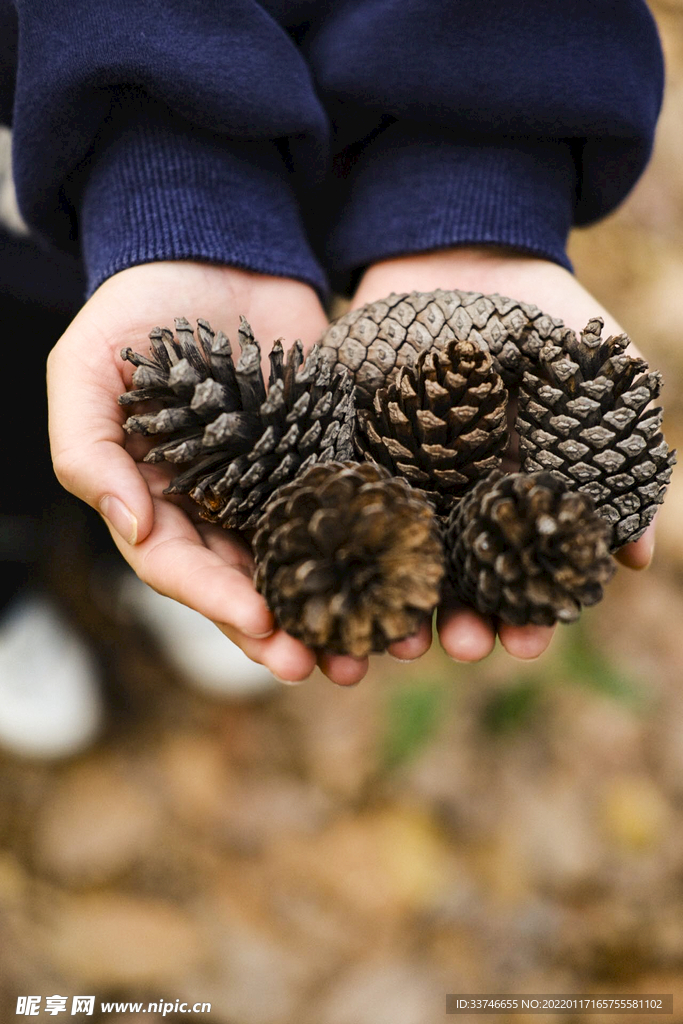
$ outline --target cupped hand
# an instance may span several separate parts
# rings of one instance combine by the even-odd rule
[[[352,309],[382,298],[393,292],[430,291],[440,288],[500,294],[535,305],[551,316],[561,318],[565,324],[579,333],[594,316],[603,317],[607,334],[621,334],[622,329],[615,320],[580,284],[567,270],[549,261],[495,248],[464,247],[455,249],[396,258],[376,264],[366,271],[352,300]],[[526,626],[518,627],[486,619],[468,609],[441,608],[438,613],[437,624],[442,645],[451,658],[467,662],[481,660],[493,650],[497,633],[504,648],[513,656],[524,659],[536,658],[548,647],[554,631],[553,627]],[[622,547],[615,557],[625,565],[634,569],[643,569],[650,563],[654,548],[654,522],[639,540]],[[425,626],[419,635],[392,647],[390,652],[401,659],[419,657],[431,643],[431,631]],[[628,352],[640,355],[635,346],[631,345]]]
[[[314,291],[302,282],[191,262],[161,262],[129,268],[109,278],[88,300],[48,358],[48,391],[51,446],[55,472],[62,485],[102,514],[120,551],[141,579],[161,593],[182,602],[209,618],[252,659],[265,665],[282,681],[298,681],[308,676],[317,662],[315,653],[275,626],[270,610],[252,584],[253,563],[248,546],[232,532],[202,522],[183,501],[176,503],[161,495],[169,479],[159,466],[142,464],[140,438],[127,439],[122,426],[127,414],[116,401],[129,383],[133,369],[119,358],[123,347],[147,353],[149,331],[156,326],[172,326],[174,317],[185,316],[192,322],[201,317],[234,338],[241,313],[247,317],[266,354],[273,340],[284,336],[286,347],[300,337],[306,347],[319,338],[328,322]],[[366,672],[367,661],[323,654],[319,659],[320,667],[335,683],[356,683]]]

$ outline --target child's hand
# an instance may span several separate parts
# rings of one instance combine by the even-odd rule
[[[130,268],[109,278],[88,301],[49,356],[48,369],[51,444],[55,471],[62,485],[102,513],[122,554],[141,578],[158,591],[197,610],[210,619],[251,657],[285,681],[303,680],[315,667],[316,654],[274,626],[273,618],[251,581],[253,563],[247,546],[233,533],[200,521],[186,501],[176,503],[161,496],[168,479],[162,467],[135,462],[141,455],[140,438],[127,438],[121,426],[128,413],[116,403],[132,370],[119,357],[123,346],[145,353],[147,336],[154,326],[173,325],[174,316],[202,317],[235,338],[240,312],[248,317],[266,355],[273,340],[282,335],[290,345],[298,337],[308,346],[321,336],[328,322],[313,290],[299,282],[232,269],[187,262],[163,262]],[[319,658],[321,669],[336,683],[356,683],[365,673],[368,661],[324,655]]]
[[[596,315],[604,317],[607,335],[623,333],[616,322],[566,269],[545,260],[488,248],[465,247],[457,249],[398,258],[377,264],[367,270],[353,299],[352,308],[384,297],[392,292],[429,291],[440,288],[500,294],[536,305],[551,316],[562,318],[565,324],[578,332]],[[511,655],[521,658],[537,658],[550,643],[554,628],[532,626],[517,627],[489,621],[469,610],[444,608],[439,611],[438,624],[442,646],[453,658],[464,661],[477,661],[488,655],[494,646],[497,631],[502,644]],[[639,540],[622,548],[616,556],[624,565],[636,569],[648,567],[654,548],[654,522]],[[432,635],[426,627],[419,635],[392,647],[392,653],[404,658],[419,657],[429,646]],[[632,345],[630,351],[639,354]]]

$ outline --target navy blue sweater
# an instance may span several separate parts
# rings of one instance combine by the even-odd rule
[[[0,0],[0,120],[13,125],[15,175],[21,211],[33,229],[59,247],[82,251],[91,291],[109,276],[131,265],[161,259],[199,259],[302,279],[324,292],[330,279],[343,288],[364,265],[389,256],[467,243],[507,245],[568,265],[565,248],[569,227],[602,217],[624,198],[649,159],[663,88],[663,61],[655,25],[643,0],[246,0]]]

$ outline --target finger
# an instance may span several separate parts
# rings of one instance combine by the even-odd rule
[[[448,655],[456,661],[473,662],[481,660],[489,655],[495,646],[495,631],[491,622],[470,609],[458,608],[441,608],[437,614],[437,626],[442,646]]]
[[[227,530],[216,525],[200,522],[194,525],[205,545],[225,561],[239,568],[248,579],[253,579],[255,565],[252,550],[242,534],[235,530]]]
[[[537,658],[546,650],[550,643],[555,630],[555,626],[549,627],[532,625],[516,626],[501,622],[498,627],[498,633],[502,645],[509,654],[517,659],[530,660]]]
[[[626,545],[615,553],[615,557],[619,562],[630,569],[639,570],[646,569],[651,563],[654,553],[655,544],[656,518],[648,527],[644,534],[636,541]]]
[[[284,631],[277,629],[267,641],[250,639],[243,634],[233,635],[236,631],[228,632],[223,623],[216,624],[253,660],[266,665],[279,681],[285,683],[295,683],[305,681],[316,666],[316,656],[313,651]],[[250,580],[253,574],[254,564],[252,552],[242,535],[220,529],[214,526],[200,525],[198,531],[207,545],[224,559],[233,562]]]
[[[223,623],[216,623],[219,629],[241,649],[252,660],[267,667],[279,681],[288,684],[296,684],[308,678],[316,665],[316,655],[297,640],[281,630],[276,630],[270,637],[263,639],[253,639],[238,630]]]
[[[99,511],[107,520],[111,528],[128,544],[138,543],[149,535],[153,521],[153,507],[149,491],[132,458],[123,448],[124,435],[121,424],[121,414],[116,403],[117,385],[112,379],[109,383],[113,390],[107,390],[104,382],[89,382],[87,373],[75,374],[70,359],[61,357],[56,347],[48,364],[49,431],[54,471],[62,486]]]
[[[400,661],[407,662],[413,661],[425,654],[431,645],[432,639],[432,635],[431,620],[423,623],[417,633],[400,641],[397,641],[388,646],[388,652],[391,656]]]
[[[113,535],[119,549],[140,578],[154,589],[198,611],[213,621],[228,624],[253,637],[260,638],[272,633],[274,626],[273,618],[262,596],[257,593],[236,556],[235,565],[206,547],[182,509],[163,499],[156,499],[154,503],[155,520],[153,529],[146,539],[134,546]]]
[[[369,662],[367,658],[358,659],[348,656],[336,655],[323,652],[318,656],[318,664],[322,672],[334,683],[341,686],[352,686],[360,682],[368,672]]]
[[[111,529],[127,544],[134,545],[148,537],[153,525],[153,503],[148,488],[135,463],[118,443],[102,440],[88,444],[79,443],[71,449],[61,448],[53,441],[53,467],[58,480],[64,488],[83,500],[102,515]]]

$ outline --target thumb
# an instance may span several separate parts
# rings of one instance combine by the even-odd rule
[[[129,544],[134,545],[144,540],[152,529],[154,516],[152,499],[147,485],[133,460],[116,441],[102,440],[89,443],[82,442],[73,447],[63,447],[53,438],[52,443],[54,469],[59,482],[68,490],[91,506],[103,516],[112,530]]]
[[[90,381],[83,375],[79,380],[72,372],[71,361],[61,356],[58,345],[51,354],[48,364],[48,398],[50,443],[55,474],[62,486],[100,512],[113,530],[129,544],[139,543],[149,535],[154,519],[152,499],[146,482],[133,459],[123,448],[124,433],[121,424],[121,414],[117,401],[121,379]]]

